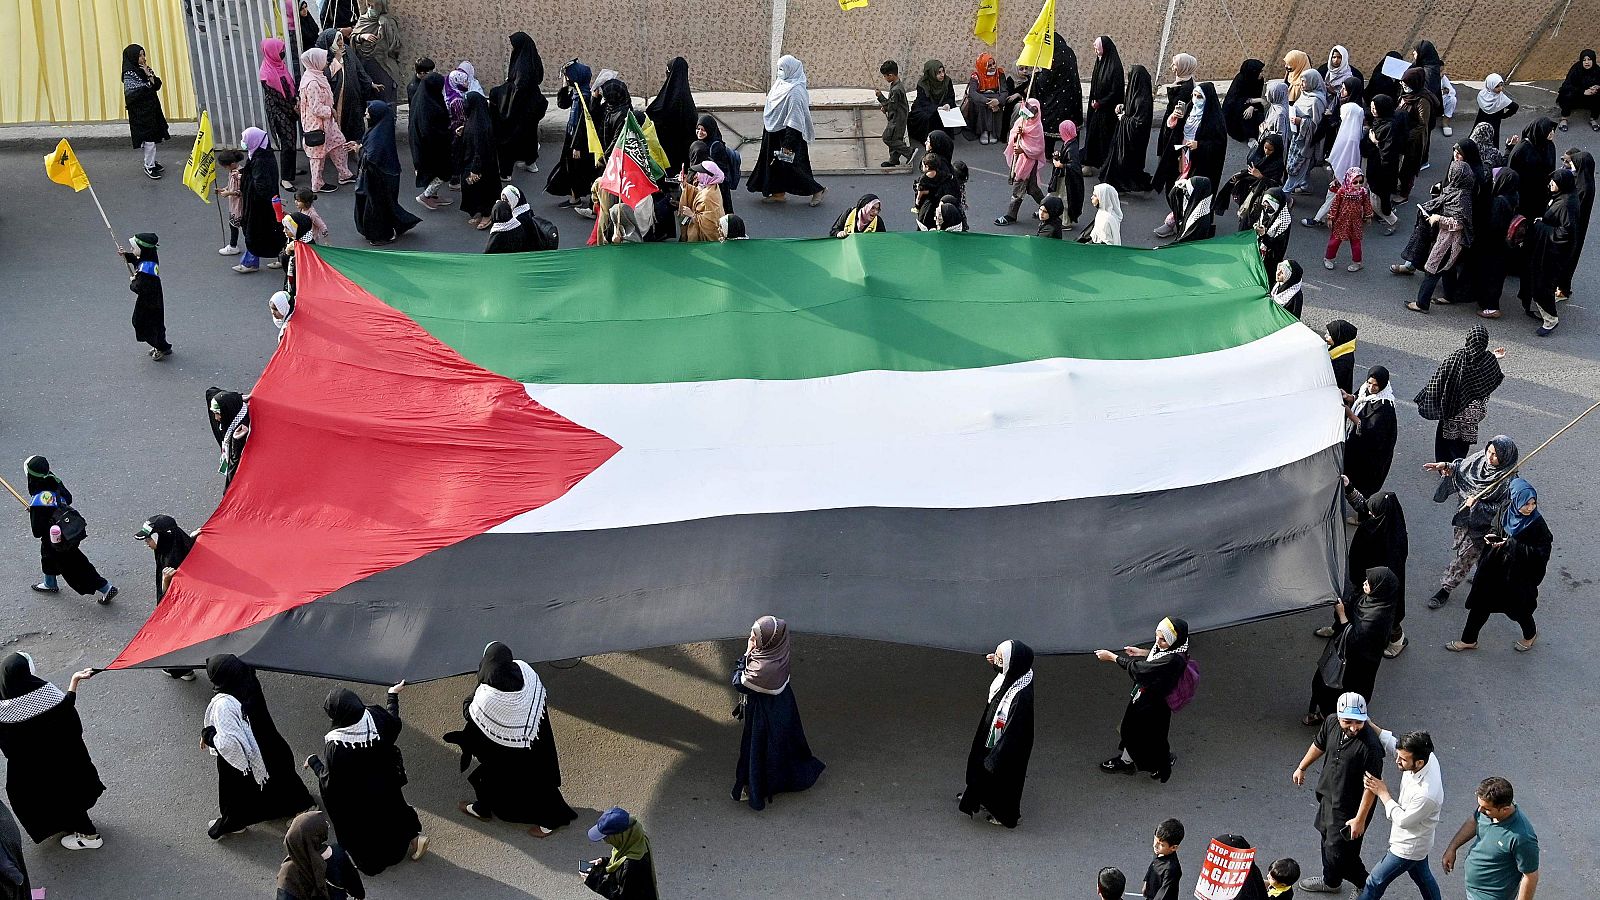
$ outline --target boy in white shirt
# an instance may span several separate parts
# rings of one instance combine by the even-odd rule
[[[1388,886],[1403,874],[1409,874],[1425,900],[1440,900],[1441,892],[1427,862],[1442,813],[1443,795],[1442,776],[1431,738],[1427,732],[1412,732],[1398,738],[1390,731],[1380,731],[1380,739],[1386,750],[1394,756],[1402,776],[1398,797],[1392,797],[1384,781],[1369,774],[1364,776],[1364,785],[1379,801],[1392,824],[1388,851],[1372,872],[1357,900],[1377,900],[1383,896]]]

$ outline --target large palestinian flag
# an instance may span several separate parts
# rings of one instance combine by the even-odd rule
[[[795,629],[974,651],[1017,636],[1044,652],[1080,651],[1142,639],[1169,613],[1203,630],[1298,610],[1333,597],[1343,573],[1339,487],[1343,411],[1322,340],[1269,300],[1250,235],[1151,251],[975,234],[899,233],[830,240],[631,245],[537,254],[455,255],[298,247],[299,308],[251,397],[253,429],[238,475],[155,613],[113,666],[193,665],[228,650],[263,668],[371,681],[441,677],[474,669],[486,640],[506,640],[523,659],[543,660],[742,635],[759,614],[781,614]]]

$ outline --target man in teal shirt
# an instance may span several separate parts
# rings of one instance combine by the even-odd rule
[[[1482,781],[1476,791],[1478,810],[1456,833],[1443,855],[1443,869],[1447,874],[1454,869],[1457,849],[1476,839],[1466,861],[1466,887],[1468,900],[1534,900],[1538,879],[1539,851],[1537,837],[1530,822],[1514,804],[1512,785],[1502,777],[1490,777]]]

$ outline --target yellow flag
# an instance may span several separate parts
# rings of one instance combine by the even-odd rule
[[[56,183],[71,187],[76,191],[82,191],[90,186],[89,178],[67,140],[62,138],[54,152],[47,154],[44,158],[47,175],[49,179]]]
[[[587,99],[580,88],[573,92],[578,95],[578,101],[583,112],[584,125],[586,130],[588,147],[589,151],[597,161],[603,161],[605,157],[605,149],[601,141],[596,127],[587,107]]]
[[[992,47],[997,39],[998,0],[980,0],[973,34]]]
[[[839,0],[839,4],[842,10],[847,11],[852,9],[869,7],[868,0]]]
[[[203,201],[209,204],[216,174],[216,165],[209,119],[207,111],[202,111],[190,159],[185,165],[182,179],[184,184],[197,194]]]
[[[1036,21],[1024,39],[1024,48],[1017,61],[1017,66],[1031,66],[1039,68],[1049,68],[1053,63],[1055,26],[1055,0],[1046,0]]]
[[[668,169],[670,162],[660,141],[653,121],[646,115],[642,127],[651,158],[664,170]]]

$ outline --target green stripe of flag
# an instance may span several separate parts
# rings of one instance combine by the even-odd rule
[[[835,239],[738,241],[721,244],[641,244],[557,252],[495,255],[384,252],[319,247],[319,255],[353,282],[402,312],[472,362],[521,382],[558,384],[691,382],[730,379],[804,379],[871,370],[938,371],[991,366],[1049,358],[1146,359],[1181,356],[1236,347],[1293,324],[1293,317],[1269,301],[1253,234],[1150,251],[996,235],[901,232]]]

